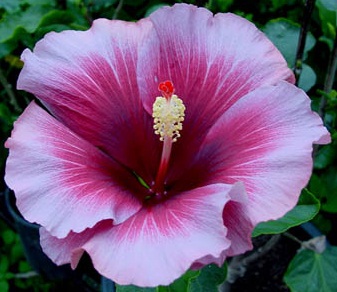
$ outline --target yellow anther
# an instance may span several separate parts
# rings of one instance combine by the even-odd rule
[[[173,95],[169,98],[161,97],[157,97],[153,105],[153,110],[154,126],[155,134],[160,135],[160,140],[164,141],[165,137],[170,137],[175,143],[180,136],[179,131],[182,130],[182,124],[184,117],[185,107],[182,100],[175,95]]]

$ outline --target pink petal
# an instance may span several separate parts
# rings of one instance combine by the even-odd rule
[[[70,232],[66,237],[61,239],[51,235],[44,227],[39,228],[40,234],[40,244],[43,250],[52,260],[52,261],[58,265],[62,265],[70,263],[72,268],[75,269],[79,262],[84,252],[84,250],[80,247],[83,245],[95,235],[100,229],[104,230],[110,226],[110,229],[113,223],[109,220],[99,222],[95,227],[86,230],[80,233],[76,233]]]
[[[110,158],[65,127],[38,106],[33,101],[15,124],[12,136],[6,143],[10,153],[7,161],[5,181],[15,191],[18,209],[28,221],[39,223],[55,236],[64,237],[71,231],[80,232],[104,219],[112,219],[117,223],[122,222],[139,210],[141,206],[140,202],[133,194],[141,191],[135,187],[139,184],[134,177],[123,169]]]
[[[26,90],[39,98],[55,117],[74,132],[94,145],[102,149],[110,155],[137,173],[145,180],[150,181],[157,166],[155,159],[149,160],[151,156],[160,157],[159,143],[153,132],[153,120],[144,110],[139,96],[136,75],[136,67],[138,56],[138,50],[152,26],[148,20],[144,20],[137,23],[105,20],[101,19],[95,21],[91,29],[87,31],[66,31],[59,33],[50,33],[37,43],[33,52],[27,49],[22,56],[24,66],[18,80],[18,89]]]
[[[70,262],[74,250],[76,254],[71,265],[76,266],[80,248],[88,252],[91,257],[95,267],[101,274],[123,285],[132,284],[139,286],[150,286],[167,285],[183,274],[195,260],[207,255],[218,257],[222,251],[228,248],[230,243],[226,237],[226,229],[223,224],[222,215],[224,206],[233,194],[243,190],[236,186],[218,184],[208,186],[177,195],[162,203],[152,206],[146,207],[123,223],[113,227],[110,222],[105,222],[80,234],[71,234],[66,238],[60,240],[52,237],[45,232],[41,232],[41,242],[43,249],[51,259],[59,264]]]
[[[248,215],[248,202],[242,202],[230,201],[225,207],[223,214],[224,223],[228,230],[228,234],[227,237],[231,242],[230,248],[222,253],[222,258],[220,262],[224,262],[225,258],[240,254],[252,249],[253,248],[252,244],[251,239],[252,232],[255,227],[251,221]]]
[[[176,156],[171,169],[172,181],[186,171],[183,164],[188,164],[192,161],[196,151],[207,131],[222,114],[239,99],[256,88],[283,80],[294,81],[294,76],[287,66],[286,62],[280,53],[261,31],[257,29],[253,24],[238,16],[229,13],[213,15],[206,9],[184,4],[177,4],[170,8],[166,7],[157,11],[149,16],[155,28],[149,36],[148,45],[142,50],[138,70],[141,97],[144,99],[146,109],[150,112],[154,99],[158,94],[157,81],[171,80],[175,86],[177,95],[182,98],[186,106],[186,116],[183,126],[182,136],[175,145]],[[192,146],[186,147],[187,143]]]
[[[237,183],[237,189],[242,191],[234,192],[230,192],[231,199],[225,206],[223,212],[223,216],[224,224],[227,229],[227,237],[231,243],[228,249],[224,250],[219,257],[215,257],[210,255],[197,260],[192,266],[193,269],[198,269],[206,265],[213,263],[217,264],[218,266],[222,266],[227,257],[231,257],[235,255],[241,254],[253,248],[251,237],[254,226],[248,216],[248,210],[247,206],[248,202],[248,198],[246,192],[242,183]]]
[[[303,91],[286,82],[280,82],[279,84],[258,89],[244,97],[229,109],[214,126],[207,137],[202,151],[199,157],[199,162],[204,168],[203,175],[199,170],[199,175],[205,178],[205,184],[218,182],[232,184],[239,181],[243,182],[248,194],[247,214],[254,225],[260,222],[281,217],[296,204],[301,190],[308,182],[312,169],[312,143],[326,143],[330,142],[330,136],[317,114],[312,112],[310,108],[310,100]],[[189,174],[193,175],[192,169]]]

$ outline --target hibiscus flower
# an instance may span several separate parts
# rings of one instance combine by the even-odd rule
[[[330,138],[319,117],[310,110],[310,101],[304,92],[293,85],[294,77],[280,53],[266,37],[251,22],[230,13],[213,15],[205,9],[183,4],[158,10],[149,17],[135,23],[98,19],[88,31],[69,31],[50,33],[37,43],[33,52],[27,49],[22,56],[24,66],[18,81],[18,88],[34,94],[40,102],[32,102],[16,122],[12,135],[6,143],[10,152],[6,168],[6,181],[15,193],[19,210],[28,221],[40,224],[41,247],[56,264],[70,263],[74,269],[85,251],[89,254],[97,271],[120,284],[134,284],[140,286],[168,285],[191,267],[197,267],[214,262],[221,265],[226,257],[242,253],[252,248],[251,231],[259,222],[279,218],[295,206],[302,188],[307,184],[312,168],[312,143],[329,143]]]

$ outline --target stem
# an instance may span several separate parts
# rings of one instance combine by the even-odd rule
[[[0,68],[0,82],[1,84],[4,88],[9,98],[9,100],[12,106],[13,106],[15,111],[19,112],[20,110],[20,108],[17,102],[16,97],[12,88],[11,84],[9,84],[2,70]]]
[[[301,247],[307,249],[315,251],[317,253],[322,253],[326,248],[329,244],[327,241],[325,236],[323,235],[316,236],[310,239],[311,240],[303,241],[299,240],[298,238],[288,232],[286,232],[282,234],[289,238],[301,245]]]
[[[220,287],[220,291],[227,292],[231,291],[231,286],[238,278],[243,276],[246,272],[247,266],[266,254],[276,245],[281,237],[281,234],[276,234],[271,237],[264,245],[253,252],[247,256],[237,256],[232,259],[228,266],[228,272],[227,279],[224,284]]]
[[[315,0],[306,0],[305,7],[304,16],[302,22],[298,43],[296,57],[294,66],[293,71],[295,75],[296,80],[296,84],[297,86],[298,82],[302,69],[302,64],[304,51],[307,35],[309,29],[309,25],[312,14],[315,4]]]
[[[66,10],[67,8],[67,0],[58,0],[57,3],[59,7],[63,10]]]
[[[336,71],[337,63],[337,33],[335,39],[333,49],[331,53],[328,65],[327,73],[324,84],[324,90],[323,90],[327,95],[332,89],[333,85]],[[326,94],[322,94],[318,110],[318,113],[324,122],[325,108],[327,104],[327,99],[325,95]],[[311,156],[315,157],[317,153],[320,146],[316,143],[313,148],[313,155]]]
[[[333,87],[334,80],[337,66],[337,35],[336,35],[332,52],[330,56],[329,62],[328,65],[327,73],[324,85],[324,92],[328,94],[329,94]],[[322,117],[324,116],[324,110],[327,102],[326,97],[322,94],[319,108],[318,114]]]
[[[124,0],[120,0],[117,7],[116,8],[116,9],[112,18],[113,20],[117,19],[119,13],[123,6],[123,4]]]
[[[37,272],[33,271],[27,271],[29,272],[14,274],[14,278],[19,279],[26,279],[38,276],[40,275]]]
[[[284,232],[283,235],[289,238],[299,244],[302,245],[303,242],[300,240],[295,236],[288,232]]]
[[[244,260],[245,265],[249,265],[251,263],[255,261],[266,254],[277,244],[281,237],[281,234],[277,234],[272,236],[271,237],[267,242],[265,245],[260,248],[257,249],[256,252],[253,253],[246,257]]]
[[[153,187],[153,191],[156,193],[162,193],[164,190],[164,184],[168,168],[171,152],[172,148],[172,144],[173,142],[171,137],[166,136],[164,139],[162,152],[161,159],[156,178],[155,183]]]

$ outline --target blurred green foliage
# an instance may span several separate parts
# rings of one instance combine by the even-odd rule
[[[256,228],[253,235],[281,233],[303,222],[312,220],[328,238],[337,244],[333,239],[336,232],[337,194],[337,100],[336,82],[327,92],[326,85],[328,64],[336,36],[337,22],[337,0],[317,0],[312,19],[302,60],[295,60],[304,11],[304,0],[262,0],[258,1],[244,0],[175,1],[167,0],[53,0],[0,0],[0,121],[1,141],[2,145],[10,134],[14,121],[33,98],[27,93],[16,90],[16,81],[21,68],[20,54],[27,47],[31,49],[49,31],[61,31],[69,29],[84,30],[89,28],[93,19],[100,18],[119,19],[135,21],[148,15],[164,5],[171,5],[177,2],[183,2],[206,7],[215,13],[231,11],[252,21],[261,28],[282,53],[291,68],[300,61],[302,71],[298,85],[307,92],[313,101],[313,109],[319,112],[332,135],[333,141],[328,145],[315,149],[314,173],[296,208],[279,220],[262,224]],[[285,279],[292,291],[318,291],[304,287],[309,280],[318,287],[327,287],[321,291],[332,291],[336,284],[337,275],[336,266],[336,247],[331,247],[321,254],[314,251],[305,250],[296,255],[289,267]],[[24,259],[18,235],[0,221],[0,291],[8,291],[11,284],[20,289],[26,289],[39,286],[38,291],[48,291],[50,284],[37,277],[21,278],[17,275],[32,271]],[[216,291],[218,285],[226,279],[226,267],[219,268],[210,264],[199,271],[190,271],[168,287],[159,287],[155,289],[137,289],[133,287],[118,286],[116,291]],[[0,165],[3,176],[7,150],[0,146]],[[4,190],[5,185],[2,180],[0,192]]]
[[[7,226],[0,220],[0,291],[3,292],[11,291],[18,289],[25,290],[30,289],[33,287],[39,287],[39,291],[48,291],[52,284],[45,281],[37,274],[32,269],[27,262],[25,258],[23,248],[18,234]]]

